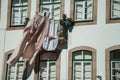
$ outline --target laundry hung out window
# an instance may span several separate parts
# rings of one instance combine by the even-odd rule
[[[111,65],[110,72],[111,72],[110,75],[111,75],[110,80],[120,80],[120,49],[116,50],[114,50],[110,52],[110,67]]]
[[[92,80],[92,55],[90,51],[82,50],[78,51],[73,52],[73,53],[72,60],[73,58],[72,63],[72,80]]]
[[[110,18],[113,19],[120,19],[120,0],[110,0],[111,2],[111,10],[110,13],[111,11],[110,15],[111,13]]]
[[[40,9],[39,7],[40,11],[46,11],[44,12],[49,11],[50,13],[50,19],[52,19],[59,20],[60,18],[60,16],[61,12],[60,14],[61,10],[61,0],[40,0],[40,7],[39,5]]]
[[[24,62],[22,58],[18,59],[20,60],[14,65],[16,66],[13,66],[7,65],[7,69],[6,78],[5,80],[22,80],[24,68]],[[10,55],[9,54],[9,56],[10,56]]]
[[[93,20],[93,0],[74,0],[74,20],[77,21],[89,21]]]
[[[12,2],[11,8],[11,12],[10,25],[13,26],[20,26],[25,25],[25,19],[27,16],[28,2],[28,0],[12,0],[11,4]]]

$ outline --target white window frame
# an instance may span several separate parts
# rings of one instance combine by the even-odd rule
[[[84,66],[85,62],[90,62],[91,66],[91,70],[90,68],[89,70],[91,73],[90,79],[92,80],[92,58],[91,56],[91,61],[90,59],[86,59],[84,60],[83,54],[84,56],[84,51],[82,49],[81,57],[82,55],[82,59],[74,60],[73,61],[73,70],[72,74],[73,78],[72,80],[75,80],[74,74],[75,76],[74,72],[75,68],[74,69],[74,65],[77,61],[77,63],[81,63],[81,74],[79,74],[81,78],[81,80],[85,80],[84,77],[86,76],[85,73],[86,70]],[[92,56],[92,54],[90,55]],[[73,57],[75,57],[74,55]],[[73,52],[73,54],[74,54],[74,53]]]
[[[94,8],[93,5],[93,0],[91,0],[92,2],[92,11],[90,13],[92,12],[92,17],[91,15],[92,18],[90,19],[84,17],[88,15],[86,14],[90,14],[85,12],[87,8],[86,6],[87,2],[86,0],[83,1],[81,1],[83,8],[82,7],[82,12],[79,13],[82,13],[82,19],[78,19],[76,18],[77,14],[76,9],[77,11],[76,5],[79,3],[76,3],[78,1],[75,1],[75,4],[74,3],[75,7],[74,13],[75,11],[74,16],[74,20],[77,21],[84,21],[93,20],[93,9]]]
[[[90,62],[91,66],[92,66],[92,61],[73,61],[73,65],[74,67],[74,63],[81,63],[81,69],[80,67],[81,72],[80,70],[81,74],[76,74],[79,75],[81,78],[81,80],[86,80],[84,79],[85,75],[85,70],[86,70],[84,66],[84,62]],[[73,67],[73,80],[75,80],[74,75],[77,75],[75,74],[74,74],[75,70],[74,72],[75,68]],[[89,79],[92,79],[92,69],[88,69],[90,68],[86,69],[89,70],[91,73],[91,77],[90,75],[91,78]],[[91,68],[92,68],[93,67],[91,67]]]
[[[46,69],[47,71],[46,70],[47,75],[45,76],[46,78],[46,80],[51,80],[49,76],[53,74],[49,74],[50,72],[50,63],[55,63],[55,79],[53,80],[56,80],[56,61],[42,61],[46,63],[47,63],[46,68],[42,68],[42,69]],[[40,74],[41,76],[41,72],[39,70],[39,79],[41,79]],[[41,67],[40,66],[40,68],[41,68]]]
[[[42,4],[42,3],[39,5],[40,9],[39,11],[42,11],[46,12],[46,10],[42,10],[42,8],[41,7],[45,5],[48,5],[49,6],[49,10],[48,10],[50,13],[50,19],[55,19],[53,18],[57,19],[54,17],[59,16],[58,21],[60,19],[61,15],[60,16],[61,13],[61,0],[59,0],[59,1],[54,3],[54,0],[52,3],[52,0],[50,0],[47,4],[47,2]],[[59,6],[60,9],[59,14],[55,15],[52,13],[54,12],[53,9],[55,8],[52,8],[56,5],[59,5],[60,7]]]

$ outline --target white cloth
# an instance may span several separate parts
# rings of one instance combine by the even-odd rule
[[[55,50],[58,44],[58,31],[59,25],[59,21],[55,20],[50,20],[49,24],[48,31],[45,38],[44,37],[43,45],[43,49],[48,50],[46,51],[51,51]]]

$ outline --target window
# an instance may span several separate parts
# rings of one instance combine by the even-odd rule
[[[72,63],[73,67],[72,76],[72,80],[79,80],[77,79],[84,80],[92,80],[92,56],[91,52],[83,50],[79,51],[73,52],[73,62]]]
[[[1,80],[23,80],[24,64],[24,62],[22,58],[18,59],[20,60],[14,65],[16,66],[11,66],[6,63],[9,58],[11,55],[13,51],[13,50],[10,51],[5,54],[5,60],[3,61],[5,61],[4,65],[3,74],[3,79]]]
[[[96,3],[97,5],[96,0],[71,0],[71,6],[75,6],[73,7],[71,7],[71,18],[73,18],[73,19],[76,23],[76,25],[84,24],[88,24],[88,23],[92,24],[96,22],[96,6],[97,8]]]
[[[59,76],[60,78],[60,60],[59,53],[53,52],[44,52],[46,53],[41,53],[39,56],[39,58],[37,58],[38,62],[39,65],[35,65],[38,67],[37,70],[38,71],[37,75],[38,75],[36,79],[34,80],[60,80]]]
[[[39,2],[39,7],[38,5],[39,11],[49,11],[50,13],[50,18],[53,19],[59,20],[61,18],[61,14],[63,14],[64,10],[64,0],[40,0],[36,2]]]
[[[15,66],[11,66],[7,65],[7,71],[6,80],[22,80],[22,79],[24,68],[23,66],[24,62],[21,58],[16,64]]]
[[[111,75],[111,80],[119,80],[120,78],[120,48],[119,50],[115,50],[110,52],[110,58],[111,70],[110,69]]]
[[[8,28],[13,28],[17,27],[18,28],[25,27],[25,18],[30,17],[30,0],[9,0],[8,3],[8,25],[7,23]]]
[[[115,19],[120,18],[120,0],[111,0],[111,19]]]
[[[95,65],[96,67],[95,51],[91,51],[87,49],[82,49],[82,47],[80,47],[70,50],[69,57],[69,69],[68,74],[69,80],[96,80],[96,73],[95,75],[96,71],[96,69]],[[87,46],[86,48],[88,48]],[[72,78],[71,76],[72,74]],[[78,49],[79,48],[81,49]]]
[[[119,80],[120,78],[120,45],[116,45],[118,46],[113,46],[107,49],[106,50],[106,80]]]
[[[107,13],[106,11],[107,15],[106,14],[107,17],[107,23],[116,23],[120,22],[120,0],[107,0],[107,2],[106,6],[107,10],[106,9]]]

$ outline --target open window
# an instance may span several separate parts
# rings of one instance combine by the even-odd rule
[[[49,11],[50,13],[50,18],[53,19],[59,20],[61,17],[63,13],[64,15],[64,0],[37,0],[38,4],[37,2],[37,9],[38,13],[40,11]]]
[[[97,21],[96,17],[97,13],[96,8],[97,10],[97,0],[71,0],[71,9],[70,14],[72,15],[70,15],[73,20],[75,21],[75,25],[83,25],[92,24],[96,24],[96,19]]]

